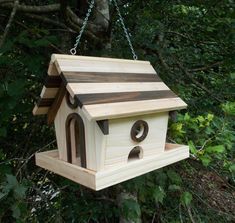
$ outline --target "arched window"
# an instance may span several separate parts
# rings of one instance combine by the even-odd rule
[[[133,148],[130,152],[128,158],[128,162],[130,161],[139,160],[137,159],[142,159],[143,157],[143,151],[141,147],[139,146],[137,146]]]
[[[85,141],[85,137],[84,124],[82,118],[76,113],[72,113],[67,117],[65,125],[66,131],[66,135],[67,155],[67,161],[70,163],[76,164],[82,167],[86,167],[86,156]]]

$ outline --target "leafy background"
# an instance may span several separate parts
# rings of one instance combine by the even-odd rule
[[[61,18],[56,11],[48,16],[54,23],[46,21],[43,14],[31,16],[23,12],[16,12],[8,34],[0,48],[0,214],[0,222],[173,222],[235,222],[235,194],[234,133],[235,97],[235,52],[235,21],[234,0],[216,1],[184,0],[172,1],[151,0],[147,1],[132,0],[118,2],[140,60],[149,60],[169,87],[188,103],[188,109],[171,115],[167,140],[173,142],[189,144],[191,155],[189,159],[101,191],[95,192],[35,166],[34,157],[35,152],[56,148],[54,129],[46,124],[46,117],[32,117],[32,109],[39,94],[46,75],[51,53],[67,53],[73,44],[77,30],[56,24]],[[111,18],[108,31],[102,33],[98,42],[92,42],[88,35],[83,36],[79,54],[86,55],[131,58],[131,54],[113,5],[110,2],[110,12]],[[8,7],[4,7],[4,1],[0,1],[0,29],[3,34],[12,10]],[[21,1],[21,4],[41,6],[58,2],[50,1]],[[76,1],[68,1],[72,9],[76,10]],[[41,15],[45,19],[38,19]]]

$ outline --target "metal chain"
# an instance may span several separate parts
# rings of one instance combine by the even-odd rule
[[[73,55],[75,55],[77,51],[76,50],[80,42],[81,37],[87,24],[89,18],[93,7],[94,7],[95,0],[91,0],[90,4],[81,28],[79,34],[76,38],[76,41],[73,48],[70,49],[70,53]],[[133,57],[134,60],[137,60],[138,58],[135,52],[131,41],[130,36],[124,23],[124,21],[119,8],[116,0],[113,0],[115,6],[118,13],[118,15],[120,19],[121,23],[123,29],[127,40],[131,50]]]
[[[93,7],[94,7],[95,0],[91,0],[88,10],[86,14],[86,16],[84,20],[78,36],[76,37],[76,41],[73,48],[70,49],[70,53],[73,55],[77,54],[76,53],[76,49],[78,46],[80,42],[80,40],[86,26],[90,15]]]
[[[130,36],[124,23],[124,21],[119,8],[116,0],[113,0],[115,6],[118,13],[118,15],[120,19],[122,27],[124,31],[125,35],[130,47],[133,57],[134,60],[137,60],[138,58],[136,54],[131,41]]]

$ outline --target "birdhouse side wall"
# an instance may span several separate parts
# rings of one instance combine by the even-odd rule
[[[56,115],[54,122],[55,127],[57,144],[59,152],[59,158],[64,161],[68,161],[67,153],[66,124],[66,120],[69,115],[74,113],[79,115],[83,121],[84,126],[85,138],[85,144],[86,152],[85,150],[86,164],[86,168],[92,170],[96,171],[100,169],[103,164],[101,160],[102,149],[104,152],[104,137],[96,122],[88,120],[83,113],[82,109],[79,108],[73,109],[68,106],[66,100],[65,96],[62,101],[61,105]],[[74,133],[77,134],[79,133]]]
[[[166,137],[168,121],[168,112],[163,112],[165,113],[160,113],[148,115],[138,116],[126,118],[115,119],[109,120],[109,135],[107,135],[107,142],[105,152],[105,156],[104,167],[107,169],[117,166],[127,164],[131,160],[127,158],[129,157],[131,151],[136,147],[140,148],[140,155],[139,159],[143,159],[151,156],[160,154],[160,153],[164,152],[165,146]],[[131,129],[136,121],[141,120],[147,123],[148,127],[148,132],[146,137],[143,141],[139,142],[134,141],[131,136]]]

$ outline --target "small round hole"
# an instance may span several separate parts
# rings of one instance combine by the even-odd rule
[[[146,122],[142,120],[137,120],[139,121],[136,121],[132,127],[131,132],[131,137],[133,141],[139,142],[143,141],[146,137],[148,133],[148,129],[149,130],[147,122]]]

